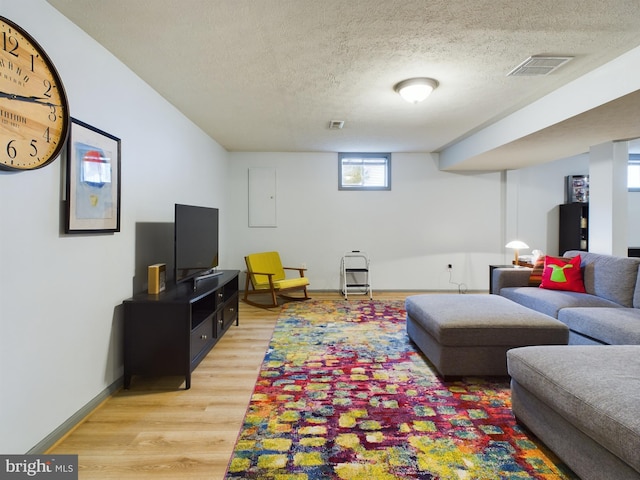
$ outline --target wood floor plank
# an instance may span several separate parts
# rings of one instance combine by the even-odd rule
[[[91,480],[122,479],[135,480],[152,478],[156,479],[223,480],[267,348],[279,313],[279,309],[261,309],[239,302],[240,325],[231,327],[192,374],[191,388],[184,391],[184,377],[145,378],[137,376],[133,378],[130,390],[119,390],[69,435],[47,452],[53,454],[79,454],[79,478]],[[411,292],[383,292],[374,294],[374,298],[390,300],[406,298]],[[312,292],[312,298],[334,300],[343,299],[338,293]],[[350,300],[366,300],[367,296],[351,296]]]

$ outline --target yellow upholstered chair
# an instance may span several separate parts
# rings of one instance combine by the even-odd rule
[[[278,307],[277,296],[292,300],[305,300],[310,298],[307,293],[308,278],[304,276],[305,268],[291,267],[283,267],[278,252],[263,252],[246,255],[245,260],[247,268],[243,301],[247,303],[258,307],[271,308]],[[252,301],[247,297],[259,294],[269,294],[271,298],[271,304],[263,304]],[[286,278],[285,270],[295,270],[299,271],[299,277]],[[303,291],[304,297],[290,297],[282,293],[296,291]]]

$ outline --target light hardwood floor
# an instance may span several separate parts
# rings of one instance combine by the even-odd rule
[[[239,303],[240,326],[233,325],[194,371],[190,390],[184,390],[183,377],[146,378],[134,377],[130,390],[120,390],[107,400],[82,423],[47,452],[53,454],[79,454],[79,479],[205,479],[212,480],[223,479],[254,387],[257,376],[279,314],[279,309],[266,310]],[[416,292],[374,292],[374,299],[403,299]],[[310,292],[313,299],[343,299],[338,293]],[[350,300],[367,300],[366,296],[350,295]]]

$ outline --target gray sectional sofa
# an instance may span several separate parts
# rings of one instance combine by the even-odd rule
[[[511,381],[512,410],[517,419],[539,438],[583,480],[623,480],[640,479],[640,345],[625,346],[535,346],[516,348],[507,352],[507,360]]]
[[[569,251],[563,256],[568,257],[580,256],[586,293],[552,290],[528,286],[531,269],[525,268],[497,268],[493,270],[493,292],[505,297],[517,303],[560,320],[568,326],[570,331],[569,345],[617,345],[640,344],[640,283],[639,278],[640,258],[631,258],[576,251]]]
[[[529,308],[558,319],[570,328],[569,346],[531,346],[512,349],[507,354],[508,371],[511,377],[512,407],[516,418],[534,433],[583,479],[640,479],[640,259],[597,254],[587,252],[569,251],[563,256],[570,257],[580,254],[586,294],[528,286],[531,269],[493,269],[493,292]]]

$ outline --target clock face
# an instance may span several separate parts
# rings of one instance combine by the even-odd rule
[[[70,120],[67,98],[60,78],[53,64],[44,51],[30,35],[9,20],[0,16],[0,168],[8,170],[29,170],[42,167],[53,161],[59,154],[67,137]]]

